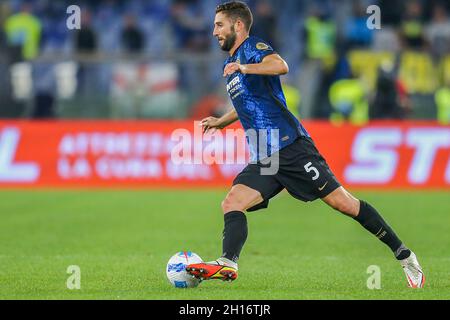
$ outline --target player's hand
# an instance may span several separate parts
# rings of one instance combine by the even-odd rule
[[[230,63],[225,66],[223,76],[225,77],[232,74],[236,72],[244,73],[245,75],[247,68],[247,67],[238,63]]]
[[[202,120],[201,119],[200,125],[201,125],[203,129],[203,133],[205,133],[209,131],[211,129],[213,129],[214,130],[210,133],[214,133],[217,129],[222,129],[223,127],[218,118],[212,117],[208,117]]]

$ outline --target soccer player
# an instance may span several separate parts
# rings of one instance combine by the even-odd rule
[[[289,70],[287,63],[264,41],[249,35],[253,19],[251,11],[246,4],[239,2],[230,2],[217,6],[213,34],[217,39],[222,50],[227,51],[229,56],[224,65],[223,75],[227,80],[227,89],[234,106],[233,110],[219,118],[209,117],[201,121],[204,132],[223,128],[239,119],[246,132],[253,130],[265,132],[274,131],[278,135],[261,135],[256,143],[247,136],[252,160],[234,180],[233,186],[222,203],[222,209],[224,214],[223,255],[215,261],[188,265],[185,270],[192,275],[203,280],[218,279],[232,281],[238,277],[238,260],[248,232],[245,212],[267,208],[270,199],[285,189],[295,198],[306,202],[315,200],[319,198],[334,209],[352,218],[389,247],[403,268],[410,287],[422,287],[426,279],[414,253],[405,246],[392,229],[371,205],[354,197],[340,185],[302,124],[288,111],[279,76],[286,74]],[[272,174],[263,174],[262,170],[271,164],[273,158],[279,170]],[[268,152],[266,157],[259,157],[261,146]]]

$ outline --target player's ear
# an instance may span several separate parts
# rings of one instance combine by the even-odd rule
[[[241,32],[244,28],[245,30],[245,26],[243,22],[238,18],[237,20],[236,18],[235,27],[235,31],[237,32]]]

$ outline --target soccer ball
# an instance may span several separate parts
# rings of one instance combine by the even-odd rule
[[[182,251],[177,253],[171,257],[167,264],[166,273],[168,279],[172,285],[178,288],[191,288],[196,287],[200,284],[200,280],[193,277],[187,273],[185,269],[187,265],[191,264],[200,263],[204,261],[196,254],[192,252]]]

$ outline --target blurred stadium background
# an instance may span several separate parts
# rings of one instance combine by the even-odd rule
[[[0,116],[10,118],[130,118],[175,119],[196,118],[213,113],[220,114],[228,103],[220,73],[224,56],[212,36],[213,12],[219,1],[184,0],[76,1],[83,13],[81,30],[68,30],[66,8],[73,2],[40,0],[32,1],[13,0],[0,2],[1,43]],[[292,71],[284,78],[291,109],[304,119],[327,119],[340,116],[335,111],[349,115],[360,108],[369,108],[353,120],[365,122],[368,118],[431,119],[449,123],[448,99],[450,82],[450,40],[449,3],[444,0],[422,1],[382,0],[306,1],[284,0],[280,3],[268,0],[248,1],[256,17],[252,34],[268,40],[289,64]],[[381,8],[382,30],[370,30],[365,26],[369,15],[365,10],[372,3]]]
[[[194,133],[194,121],[210,115],[220,116],[231,107],[222,76],[223,54],[212,35],[214,10],[219,0],[110,0],[88,1],[13,0],[0,2],[0,251],[0,298],[199,298],[262,299],[273,299],[322,298],[450,298],[448,222],[450,207],[450,6],[449,0],[281,0],[247,0],[253,11],[255,22],[252,33],[271,43],[290,65],[290,73],[282,78],[289,109],[303,121],[340,181],[361,196],[373,202],[415,250],[424,266],[430,289],[417,294],[405,290],[402,271],[394,261],[387,261],[388,251],[343,218],[319,213],[330,211],[319,203],[305,206],[282,193],[264,215],[251,215],[252,232],[241,267],[242,279],[231,288],[209,282],[193,293],[168,292],[163,268],[170,255],[180,250],[193,250],[206,259],[214,259],[220,250],[221,227],[220,202],[235,175],[242,169],[243,164],[176,165],[171,162],[172,132],[180,127]],[[384,273],[383,293],[368,290],[365,285],[367,264],[379,263]],[[65,288],[66,269],[69,264],[79,264],[87,278],[77,294]],[[290,278],[278,273],[268,280],[263,273],[273,259],[290,265],[293,259],[306,268],[292,271]],[[75,3],[81,7],[81,30],[67,29],[67,7]],[[378,5],[381,10],[381,30],[367,29],[368,5]],[[193,136],[192,152],[198,146],[207,147],[200,136]],[[235,140],[224,148],[236,150]],[[263,268],[253,270],[255,263]]]

